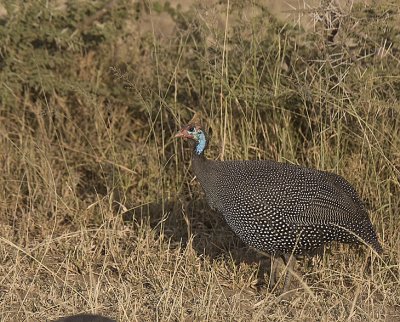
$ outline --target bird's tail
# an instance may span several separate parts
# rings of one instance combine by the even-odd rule
[[[370,221],[368,219],[364,224],[363,235],[365,242],[371,246],[378,254],[382,254],[383,253],[383,249],[379,241],[375,231]]]

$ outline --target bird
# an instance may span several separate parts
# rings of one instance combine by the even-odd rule
[[[208,138],[201,124],[199,113],[195,114],[191,121],[182,127],[175,136],[190,142],[193,149],[192,156],[192,169],[205,193],[208,205],[214,210],[221,213],[232,230],[245,244],[261,252],[269,254],[273,259],[282,257],[288,268],[284,280],[283,292],[287,291],[294,268],[295,256],[312,255],[321,251],[325,245],[333,241],[352,244],[367,244],[379,255],[383,251],[364,204],[351,184],[338,174],[297,165],[269,160],[213,160],[206,158],[205,153],[208,143]],[[275,283],[275,263],[270,274],[272,287]]]
[[[74,315],[60,318],[52,322],[116,322],[118,321],[100,315],[90,314],[77,314],[79,315]]]

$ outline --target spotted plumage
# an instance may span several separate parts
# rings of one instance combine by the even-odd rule
[[[185,138],[194,143],[192,162],[193,170],[205,192],[209,206],[222,214],[233,231],[248,245],[273,255],[298,254],[312,253],[333,240],[345,243],[366,243],[379,253],[383,251],[362,202],[354,188],[341,176],[331,173],[294,165],[267,160],[253,161],[218,161],[208,160],[204,155],[206,144],[206,138],[200,125],[194,122],[183,127],[176,136]]]

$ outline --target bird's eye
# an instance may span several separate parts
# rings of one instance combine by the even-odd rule
[[[195,128],[194,127],[190,127],[188,131],[190,132],[194,132],[195,130]]]

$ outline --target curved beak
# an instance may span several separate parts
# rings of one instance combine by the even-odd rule
[[[175,136],[175,138],[178,138],[185,137],[184,130],[180,130],[180,132],[178,132]]]

